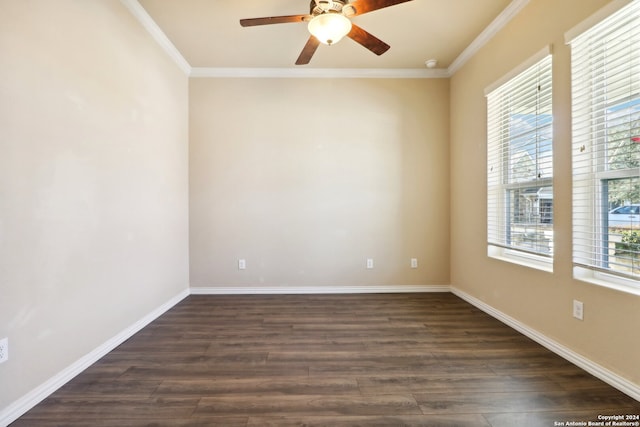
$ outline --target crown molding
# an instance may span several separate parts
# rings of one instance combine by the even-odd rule
[[[191,73],[191,66],[185,59],[178,50],[155,22],[137,0],[121,0],[121,2],[131,13],[150,34],[152,37],[187,76]]]
[[[343,69],[327,68],[218,68],[192,67],[141,5],[137,0],[121,0],[122,4],[126,7],[187,76],[197,78],[343,78],[380,78],[409,79],[448,78],[452,76],[492,38],[500,30],[528,4],[530,0],[513,0],[452,63],[448,68],[428,69],[417,68],[405,69],[381,69],[347,68]]]
[[[530,0],[513,0],[473,41],[451,64],[448,68],[448,75],[452,76],[469,60],[496,34],[505,26],[528,4]]]
[[[388,78],[401,79],[449,78],[449,72],[445,69],[381,69],[347,68],[343,69],[331,68],[215,68],[193,67],[189,76],[193,78],[373,78],[384,79]]]

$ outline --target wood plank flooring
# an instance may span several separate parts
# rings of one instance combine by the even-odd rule
[[[447,293],[419,294],[201,296],[187,298],[13,423],[12,427],[91,426],[453,426],[553,426],[557,423],[598,421],[598,415],[640,414],[640,403],[609,386],[455,296]]]

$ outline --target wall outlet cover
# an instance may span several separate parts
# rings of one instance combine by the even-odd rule
[[[583,320],[584,311],[583,302],[577,300],[573,300],[573,317],[580,320]]]
[[[6,362],[7,361],[9,356],[8,351],[8,338],[2,338],[4,339],[0,339],[0,363]]]

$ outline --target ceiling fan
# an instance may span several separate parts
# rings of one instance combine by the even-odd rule
[[[336,43],[345,36],[357,42],[377,55],[385,53],[391,46],[351,22],[350,18],[383,8],[407,2],[412,0],[311,0],[309,14],[243,19],[239,20],[242,27],[287,23],[308,22],[308,28],[311,35],[295,63],[297,65],[304,65],[309,63],[320,43],[331,45]]]

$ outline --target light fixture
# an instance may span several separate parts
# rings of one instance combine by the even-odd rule
[[[308,23],[308,31],[322,43],[328,45],[335,44],[351,31],[352,24],[350,20],[340,13],[328,12],[316,16]]]

